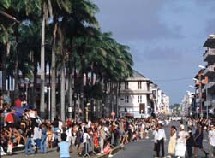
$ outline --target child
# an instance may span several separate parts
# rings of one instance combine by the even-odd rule
[[[60,158],[70,158],[70,142],[68,142],[66,141],[66,137],[67,137],[65,133],[62,133],[61,136],[61,141],[58,145],[57,151],[60,152]]]

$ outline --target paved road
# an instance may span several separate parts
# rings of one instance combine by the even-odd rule
[[[153,150],[154,144],[153,140],[153,136],[151,134],[149,139],[147,139],[138,141],[129,143],[130,144],[126,145],[125,150],[122,150],[115,154],[113,158],[153,158],[154,153],[155,154]],[[208,151],[208,142],[207,137],[205,137],[204,144],[205,149]],[[169,128],[171,124],[169,126],[165,127],[165,132],[166,130],[167,139],[169,136]],[[167,157],[168,140],[165,143],[165,153]],[[197,158],[204,158],[204,154],[203,153],[199,151],[199,157]],[[177,124],[174,124],[178,127],[179,126],[178,122]]]
[[[153,148],[154,146],[153,137],[150,133],[150,138],[134,142],[130,142],[130,143],[126,145],[125,150],[122,150],[115,154],[114,157],[115,158],[153,158],[154,153]],[[54,149],[50,149],[48,153],[46,154],[37,154],[29,156],[25,156],[24,152],[22,151],[16,152],[12,155],[8,156],[3,156],[3,158],[5,157],[6,158],[8,157],[15,158],[32,157],[37,158],[59,158],[59,153],[56,152],[56,148]],[[165,127],[167,138],[169,137],[169,127],[173,124],[171,123],[170,125]],[[204,145],[206,148],[207,150],[208,146],[208,141],[206,136],[205,135]],[[76,151],[75,153],[71,153],[71,158],[78,158],[77,153]],[[167,154],[168,139],[165,143],[165,153]],[[174,123],[174,126],[175,124],[178,130],[179,128],[178,129],[179,124],[178,123]],[[203,153],[200,153],[200,154],[199,158],[201,158],[203,157]],[[92,156],[92,158],[94,158],[97,156]]]

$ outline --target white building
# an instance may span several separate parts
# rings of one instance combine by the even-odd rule
[[[182,116],[186,116],[190,115],[190,112],[193,112],[188,109],[192,109],[192,103],[193,93],[192,93],[188,91],[187,91],[183,99],[182,98],[181,107],[181,114]]]
[[[157,102],[156,109],[156,113],[160,113],[167,114],[169,113],[170,100],[169,96],[166,95],[162,90],[158,88],[157,93]]]
[[[159,89],[157,85],[144,76],[138,72],[137,71],[133,71],[133,76],[128,78],[123,82],[121,82],[120,93],[119,102],[118,100],[119,106],[119,113],[120,117],[127,115],[131,115],[136,118],[147,117],[151,116],[151,112],[156,113],[161,111],[161,106],[165,111],[169,112],[169,97],[162,92],[163,91]]]
[[[151,95],[150,86],[150,80],[138,72],[137,71],[133,71],[133,76],[128,78],[123,82],[121,84],[120,90],[119,107],[119,111],[120,117],[124,116],[127,114],[133,115],[135,118],[146,117],[149,115],[148,109],[150,106],[150,93]]]

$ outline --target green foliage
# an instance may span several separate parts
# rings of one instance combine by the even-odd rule
[[[6,43],[11,42],[11,48],[9,52],[7,62],[8,74],[13,74],[15,62],[17,61],[16,55],[18,55],[19,65],[19,70],[28,75],[32,74],[33,68],[33,61],[40,61],[41,33],[42,3],[46,3],[46,7],[49,17],[53,18],[53,22],[46,26],[46,63],[51,63],[51,54],[53,38],[53,32],[55,24],[57,24],[55,51],[57,59],[55,63],[56,67],[60,67],[64,60],[67,69],[71,67],[71,64],[75,65],[78,73],[84,73],[91,72],[95,74],[99,82],[103,79],[106,81],[119,81],[124,79],[132,74],[132,64],[133,66],[132,56],[128,46],[122,45],[113,38],[111,32],[102,33],[95,14],[100,10],[94,3],[89,0],[25,0],[21,1],[13,0],[2,0],[0,3],[0,10],[17,19],[21,23],[17,23],[13,20],[0,14],[0,43],[6,46]],[[96,92],[101,90],[98,85],[90,87],[93,95],[95,96],[94,91]],[[28,22],[28,25],[24,25],[24,22]],[[63,34],[60,36],[59,30]],[[18,26],[18,32],[16,29]],[[33,59],[32,58],[32,52],[33,54]]]

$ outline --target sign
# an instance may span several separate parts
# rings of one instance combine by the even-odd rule
[[[72,113],[70,112],[72,112],[72,107],[70,105],[68,108],[68,112]]]

